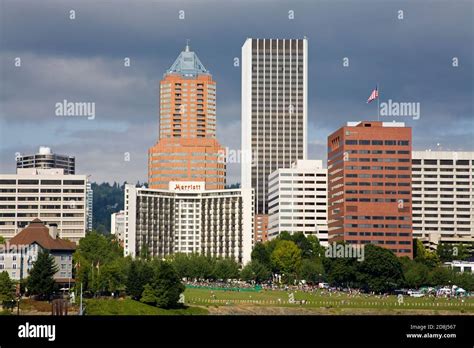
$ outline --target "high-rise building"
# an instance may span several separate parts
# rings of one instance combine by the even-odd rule
[[[48,225],[57,227],[61,238],[76,242],[85,236],[87,219],[86,218],[87,210],[86,203],[87,177],[83,175],[64,174],[64,169],[19,168],[16,174],[0,174],[0,236],[10,239],[37,217]]]
[[[86,219],[87,223],[86,224],[86,228],[88,232],[91,232],[93,228],[93,192],[91,184],[88,180],[87,182],[86,187],[86,213],[87,217]]]
[[[60,168],[64,169],[64,174],[75,174],[75,157],[73,156],[54,154],[49,147],[41,146],[37,154],[27,155],[19,154],[16,159],[16,164],[17,168],[38,168],[45,169]]]
[[[323,167],[322,160],[299,160],[292,164],[292,168],[281,168],[269,175],[269,191],[268,196],[269,210],[268,234],[270,239],[277,237],[281,232],[285,231],[291,234],[298,232],[302,232],[307,236],[312,235],[318,238],[322,245],[327,246],[328,242],[328,236],[327,189],[327,169]]]
[[[119,210],[121,211],[111,214],[111,234],[115,235],[120,244],[123,245],[124,240],[125,222],[125,211],[123,210]]]
[[[247,189],[205,190],[205,182],[170,182],[168,190],[137,188],[132,185],[126,185],[125,192],[125,223],[124,254],[134,257],[144,252],[154,257],[163,257],[175,253],[194,253],[225,258],[231,258],[240,263],[245,264],[250,260],[252,246],[253,210],[253,190]]]
[[[289,168],[294,161],[307,158],[307,81],[308,65],[307,60],[308,44],[307,39],[254,39],[248,38],[242,48],[242,149],[243,157],[241,167],[242,188],[255,188],[255,224],[265,226],[268,219],[268,177],[271,173],[280,168]],[[262,235],[266,235],[266,231],[261,231]]]
[[[419,239],[430,248],[435,248],[440,242],[449,243],[474,243],[474,237],[474,152],[432,151],[412,151],[412,160],[413,237]]]
[[[256,243],[260,242],[264,242],[268,240],[268,222],[269,216],[266,214],[258,214],[254,215],[254,242]]]
[[[328,228],[329,242],[343,241],[356,245],[373,244],[390,249],[399,256],[412,256],[412,242],[411,160],[412,138],[411,128],[402,123],[388,122],[364,121],[365,122],[350,122],[328,137],[328,203],[329,215]]]
[[[19,154],[16,159],[17,165],[17,169],[29,168],[48,169],[63,169],[63,175],[75,175],[75,157],[73,156],[54,154],[49,147],[40,146],[37,154],[31,155],[23,155]],[[86,185],[87,186],[86,193],[86,231],[92,231],[93,219],[93,191],[91,187],[91,183],[88,181]]]
[[[148,183],[150,188],[167,189],[170,181],[204,181],[207,189],[221,189],[225,187],[226,174],[225,151],[216,139],[216,84],[209,72],[203,65],[195,53],[187,46],[167,72],[160,83],[160,108],[159,141],[149,149],[148,176]]]

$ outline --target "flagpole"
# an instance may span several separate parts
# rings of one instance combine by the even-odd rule
[[[80,295],[80,304],[79,315],[83,315],[83,287],[82,281],[81,280]]]
[[[379,84],[377,84],[377,91],[378,95],[377,100],[377,111],[378,121],[380,121],[380,109],[379,105],[380,97],[380,93]]]

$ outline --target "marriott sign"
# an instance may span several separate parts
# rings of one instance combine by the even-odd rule
[[[205,182],[195,181],[197,182],[191,181],[172,181],[170,182],[169,183],[169,190],[171,191],[184,192],[201,192],[205,190]]]

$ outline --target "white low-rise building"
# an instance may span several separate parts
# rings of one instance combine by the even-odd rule
[[[87,225],[87,212],[86,201],[87,179],[86,175],[80,175],[64,174],[64,169],[17,168],[17,174],[0,174],[0,235],[9,240],[36,218],[40,219],[48,225],[56,225],[58,229],[60,238],[76,242],[85,236]]]
[[[474,274],[474,262],[466,261],[453,261],[449,262],[445,262],[444,265],[453,269],[454,271],[463,273],[465,272]]]
[[[326,246],[328,241],[327,180],[327,169],[323,167],[321,160],[298,160],[292,164],[291,168],[282,168],[275,171],[269,175],[268,197],[269,207],[268,235],[270,239],[277,237],[281,232],[286,231],[292,234],[298,232],[303,232],[306,236],[313,235],[319,239],[322,245]]]
[[[121,211],[111,214],[111,234],[116,236],[116,238],[122,245],[124,240],[125,222],[125,211],[123,210],[119,210]]]
[[[142,251],[154,257],[163,257],[175,253],[196,253],[225,258],[231,258],[245,265],[250,259],[252,244],[253,216],[253,189],[247,189],[205,190],[204,182],[169,182],[169,190],[138,188],[132,185],[125,185],[125,222],[124,253],[133,257],[139,256]]]

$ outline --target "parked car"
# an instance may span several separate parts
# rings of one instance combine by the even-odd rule
[[[329,288],[329,284],[327,283],[322,282],[318,284],[318,287],[321,289],[327,289]]]

